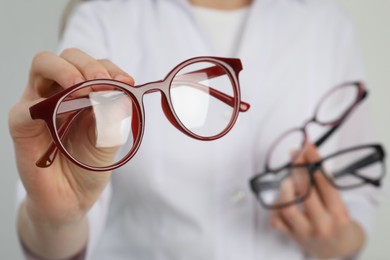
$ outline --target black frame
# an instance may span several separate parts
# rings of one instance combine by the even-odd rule
[[[368,144],[351,147],[347,149],[344,149],[329,155],[314,163],[309,163],[289,165],[277,170],[271,170],[258,174],[251,178],[250,183],[250,187],[260,203],[264,208],[271,209],[279,209],[303,202],[303,201],[309,197],[312,185],[316,185],[313,176],[318,170],[322,173],[334,188],[341,190],[347,190],[357,188],[369,184],[375,187],[379,187],[383,178],[386,173],[385,159],[386,155],[384,148],[381,144]],[[297,168],[305,168],[307,173],[309,174],[309,186],[307,192],[302,196],[291,202],[272,205],[265,203],[258,194],[261,189],[260,185],[274,185],[276,182],[260,183],[260,179],[266,175],[273,174],[279,174],[276,172],[289,168],[294,169]],[[346,174],[352,174],[350,169],[357,169],[371,164],[380,161],[383,169],[382,174],[378,179],[372,179],[362,176],[356,176],[364,181],[360,184],[348,186],[339,186],[329,178],[322,166],[323,162],[338,155],[361,149],[365,149],[368,148],[373,148],[374,153],[358,161],[338,173],[341,175]]]

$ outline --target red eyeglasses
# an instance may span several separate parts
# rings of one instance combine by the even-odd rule
[[[198,140],[208,141],[220,138],[228,133],[235,123],[239,112],[246,112],[251,105],[241,101],[238,76],[243,67],[239,59],[214,57],[196,57],[187,60],[176,66],[163,80],[152,82],[137,86],[132,86],[122,82],[108,79],[100,79],[83,82],[66,89],[29,108],[32,119],[41,119],[45,121],[53,139],[52,143],[35,165],[42,167],[49,167],[54,160],[58,150],[73,163],[85,169],[95,171],[107,171],[120,167],[131,159],[139,148],[144,131],[145,123],[144,109],[142,101],[144,94],[160,91],[162,95],[161,103],[163,111],[170,122],[183,133]]]
[[[276,140],[268,151],[266,158],[265,171],[281,169],[292,164],[294,160],[300,156],[309,141],[309,137],[307,133],[307,128],[309,124],[314,123],[329,128],[317,139],[312,141],[316,147],[320,147],[341,125],[345,120],[363,100],[367,97],[368,93],[365,86],[362,82],[348,82],[335,86],[326,93],[325,93],[317,105],[313,116],[302,125],[304,126],[291,129],[284,133]],[[296,148],[299,152],[294,155],[294,158],[291,158],[291,150]]]

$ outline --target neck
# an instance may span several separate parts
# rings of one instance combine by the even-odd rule
[[[209,8],[225,10],[231,10],[238,9],[243,7],[248,6],[252,3],[252,0],[189,0],[192,5]]]

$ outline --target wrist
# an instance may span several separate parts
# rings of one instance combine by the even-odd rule
[[[362,249],[366,239],[364,231],[358,223],[352,220],[347,224],[347,225],[338,229],[333,235],[326,238],[313,238],[309,243],[304,243],[303,248],[312,256],[319,259],[344,258],[352,257],[357,254]]]
[[[35,255],[50,259],[63,258],[65,259],[79,252],[86,247],[88,236],[88,222],[86,217],[81,218],[73,221],[64,223],[54,222],[47,220],[43,217],[30,209],[26,200],[20,207],[18,219],[18,231],[22,244],[31,252]]]
[[[359,252],[363,247],[366,241],[366,236],[364,231],[360,224],[359,224],[355,221],[352,220],[344,237],[343,238],[344,243],[340,243],[340,251],[344,253],[343,256],[348,257],[353,256],[359,253]]]
[[[61,208],[57,213],[54,206],[52,210],[47,210],[45,206],[41,207],[34,202],[27,196],[23,203],[21,204],[20,209],[20,213],[24,215],[26,220],[34,226],[43,230],[55,230],[68,229],[73,227],[78,226],[84,221],[86,213],[76,211],[68,209],[65,213]]]

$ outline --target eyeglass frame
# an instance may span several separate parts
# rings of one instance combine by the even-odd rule
[[[336,86],[331,89],[325,93],[317,104],[312,117],[303,123],[302,127],[292,128],[281,135],[273,142],[266,155],[265,164],[265,171],[269,171],[281,169],[290,165],[291,165],[293,160],[301,155],[309,141],[307,130],[308,125],[312,123],[316,123],[321,126],[330,126],[331,128],[327,131],[313,143],[315,147],[319,147],[340,127],[345,120],[352,112],[368,95],[368,91],[366,88],[364,83],[358,81],[354,82],[346,82],[342,84]],[[351,85],[356,86],[358,90],[358,94],[354,102],[338,119],[328,123],[321,123],[317,118],[317,114],[320,108],[323,101],[330,95],[341,88],[351,86]],[[277,167],[273,168],[269,166],[270,159],[273,151],[280,141],[286,136],[291,133],[297,131],[301,131],[303,135],[302,145],[298,151],[294,156],[291,161],[287,162],[287,164]]]
[[[368,144],[356,146],[338,151],[323,158],[316,162],[310,163],[300,163],[288,165],[280,169],[273,171],[266,171],[252,177],[249,182],[250,184],[250,188],[261,205],[268,210],[285,208],[295,204],[301,203],[309,197],[313,186],[317,186],[313,175],[317,172],[320,172],[333,187],[339,190],[349,190],[364,186],[369,184],[380,188],[382,180],[386,174],[386,168],[385,161],[386,153],[384,147],[378,143]],[[307,190],[305,194],[289,202],[277,204],[272,206],[264,202],[259,194],[261,189],[258,185],[260,179],[267,175],[273,174],[276,175],[281,171],[290,168],[289,174],[285,174],[284,178],[288,178],[294,169],[305,168],[308,175],[308,183]],[[323,162],[344,153],[351,152],[365,148],[373,148],[376,152],[366,157],[355,162],[348,168],[343,170],[343,174],[352,174],[350,168],[353,166],[359,168],[367,166],[378,161],[380,161],[382,165],[382,174],[374,180],[364,176],[353,175],[364,181],[358,184],[352,185],[347,187],[338,185],[333,181],[322,166]],[[270,185],[274,185],[271,183],[280,183],[280,181],[270,181]]]
[[[240,86],[239,81],[239,74],[242,69],[242,64],[240,59],[236,58],[231,58],[208,56],[200,56],[185,60],[177,65],[168,73],[164,79],[134,86],[126,83],[110,79],[98,79],[85,81],[65,89],[38,103],[30,107],[30,114],[32,119],[39,119],[44,120],[52,138],[52,142],[45,153],[36,161],[36,166],[43,168],[49,167],[54,161],[58,150],[68,159],[76,165],[84,169],[99,172],[112,170],[121,167],[131,159],[136,153],[140,146],[144,132],[145,118],[143,99],[144,94],[160,91],[162,99],[161,103],[163,111],[168,120],[180,131],[188,136],[201,141],[211,141],[222,137],[230,131],[236,122],[239,112],[246,112],[251,105],[241,100]],[[69,94],[83,88],[98,84],[102,84],[119,88],[132,99],[133,107],[136,111],[135,116],[137,116],[136,132],[137,134],[134,139],[134,145],[124,157],[116,163],[109,166],[101,167],[97,167],[91,166],[77,160],[69,153],[60,140],[68,131],[72,121],[78,116],[79,112],[69,120],[65,122],[57,130],[56,123],[56,116],[60,105]],[[187,73],[191,74],[200,72],[205,73],[211,78],[220,76],[226,74],[231,82],[234,94],[234,98],[215,89],[210,88],[210,94],[233,108],[232,116],[229,123],[223,131],[213,136],[205,137],[196,134],[187,129],[176,114],[172,102],[170,94],[170,90],[172,82],[178,72],[188,66],[200,62],[208,62],[214,64],[214,66]]]

